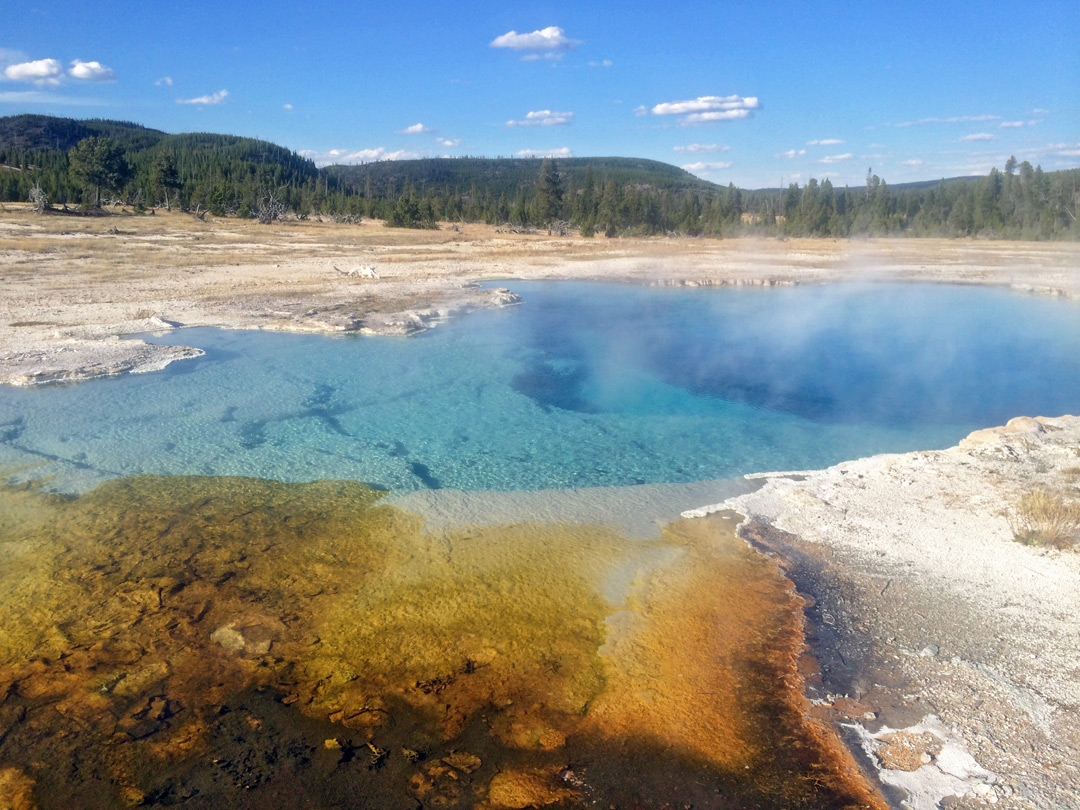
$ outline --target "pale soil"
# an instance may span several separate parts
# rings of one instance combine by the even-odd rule
[[[875,751],[885,781],[923,791],[910,801],[917,809],[941,805],[1035,808],[1079,807],[1080,554],[1037,550],[1013,543],[1002,511],[1027,487],[1062,484],[1064,471],[1080,466],[1080,420],[1060,420],[987,436],[953,450],[850,462],[804,479],[771,478],[760,491],[724,502],[749,517],[741,533],[761,548],[777,552],[800,592],[810,597],[811,645],[823,667],[819,712],[857,726],[862,744]],[[432,233],[308,222],[269,226],[234,220],[199,222],[182,214],[112,218],[39,217],[9,208],[0,212],[0,383],[23,384],[152,370],[197,351],[113,337],[186,326],[409,334],[471,309],[512,304],[515,280],[582,279],[664,285],[801,284],[848,280],[985,284],[1080,298],[1080,249],[1078,245],[940,240],[608,240],[509,235],[476,224]],[[345,272],[371,266],[378,278],[348,277]],[[501,281],[510,291],[481,290],[475,283]],[[909,731],[895,738],[880,726]],[[900,808],[901,792],[888,796]]]
[[[929,810],[948,797],[949,807],[1080,808],[1080,553],[1027,546],[1014,541],[1008,516],[1024,493],[1043,488],[1074,500],[1080,495],[1080,417],[1015,418],[1004,428],[979,430],[950,450],[872,457],[805,474],[768,476],[763,488],[684,515],[732,509],[746,516],[739,535],[776,557],[810,604],[808,614],[816,636],[811,642],[823,668],[820,712],[852,730],[854,739],[875,756],[882,783],[911,791],[910,808]]]
[[[181,213],[109,217],[38,216],[8,204],[0,214],[0,383],[21,385],[158,369],[170,362],[199,353],[184,347],[162,347],[116,337],[188,326],[272,329],[282,331],[410,334],[469,310],[515,304],[514,280],[589,279],[654,285],[801,284],[845,280],[890,280],[1003,285],[1048,294],[1080,296],[1080,245],[923,240],[834,241],[830,240],[588,239],[506,234],[484,225],[459,225],[459,230],[415,231],[387,229],[375,221],[353,226],[301,221],[270,226],[234,219],[201,222]],[[478,288],[478,282],[502,281],[511,290]],[[377,278],[346,275],[363,267],[373,268]]]

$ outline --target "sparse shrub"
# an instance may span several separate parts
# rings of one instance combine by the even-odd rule
[[[288,209],[284,202],[276,197],[274,193],[267,193],[260,198],[255,213],[257,220],[262,224],[270,224],[276,221],[283,219]]]
[[[1043,490],[1033,490],[1023,495],[1007,516],[1015,540],[1026,545],[1037,546],[1048,546],[1060,549],[1072,548],[1080,539],[1080,503],[1067,501],[1062,497]]]
[[[42,215],[50,207],[48,197],[41,187],[39,183],[35,183],[29,192],[29,199],[35,212]]]

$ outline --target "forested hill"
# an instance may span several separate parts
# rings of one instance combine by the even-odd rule
[[[320,174],[314,163],[283,147],[258,139],[209,133],[169,134],[129,122],[94,119],[82,121],[38,115],[24,115],[0,118],[0,201],[27,200],[31,186],[39,185],[53,204],[77,205],[87,201],[87,182],[71,169],[71,150],[90,137],[114,144],[123,160],[113,188],[107,189],[120,199],[134,206],[162,206],[167,190],[181,207],[199,207],[222,214],[248,211],[265,189],[297,189],[316,185]]]
[[[130,122],[23,115],[0,119],[0,201],[27,201],[32,196],[43,209],[60,205],[85,207],[118,201],[137,210],[163,206],[222,216],[256,216],[267,222],[279,217],[327,216],[346,221],[375,216],[399,227],[435,227],[437,222],[481,222],[613,236],[653,235],[667,233],[714,236],[852,236],[857,235],[968,236],[1029,239],[1080,239],[1080,169],[1052,172],[1013,159],[985,176],[890,186],[872,172],[856,187],[836,187],[827,179],[780,189],[746,190],[712,184],[671,165],[636,158],[492,159],[468,157],[383,162],[318,169],[313,162],[286,148],[257,139],[209,133],[169,134]]]
[[[328,166],[324,170],[344,188],[362,190],[369,182],[377,188],[391,184],[401,187],[408,181],[420,191],[432,188],[458,194],[477,193],[481,192],[516,197],[519,191],[537,185],[542,162],[541,158],[485,158],[463,157],[378,162],[346,166],[340,165]],[[588,158],[558,158],[557,163],[562,182],[581,189],[591,182],[595,185],[610,181],[622,186],[631,184],[675,192],[689,190],[713,195],[720,189],[717,185],[701,179],[678,167],[653,160],[616,157],[592,157]]]

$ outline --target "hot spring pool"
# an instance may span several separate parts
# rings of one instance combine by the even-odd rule
[[[750,472],[817,468],[868,454],[948,447],[975,428],[1001,424],[1016,415],[1055,415],[1080,410],[1080,304],[986,288],[919,285],[837,285],[772,289],[660,289],[593,283],[515,283],[524,305],[471,314],[413,338],[324,337],[206,329],[181,330],[150,341],[198,346],[206,357],[175,363],[163,372],[31,389],[0,388],[0,464],[18,477],[51,477],[52,488],[81,492],[104,479],[142,473],[252,476],[287,481],[347,478],[387,489],[527,490],[685,482],[736,477]]]

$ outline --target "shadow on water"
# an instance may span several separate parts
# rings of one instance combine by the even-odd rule
[[[808,718],[794,662],[801,648],[801,608],[784,578],[731,534],[730,521],[707,519],[670,524],[659,541],[631,542],[604,526],[521,524],[426,533],[419,517],[378,503],[379,493],[353,481],[288,484],[255,479],[146,476],[113,480],[80,497],[57,496],[26,486],[0,489],[0,798],[4,806],[48,808],[163,807],[518,807],[543,806],[834,808],[881,806],[837,742]]]

